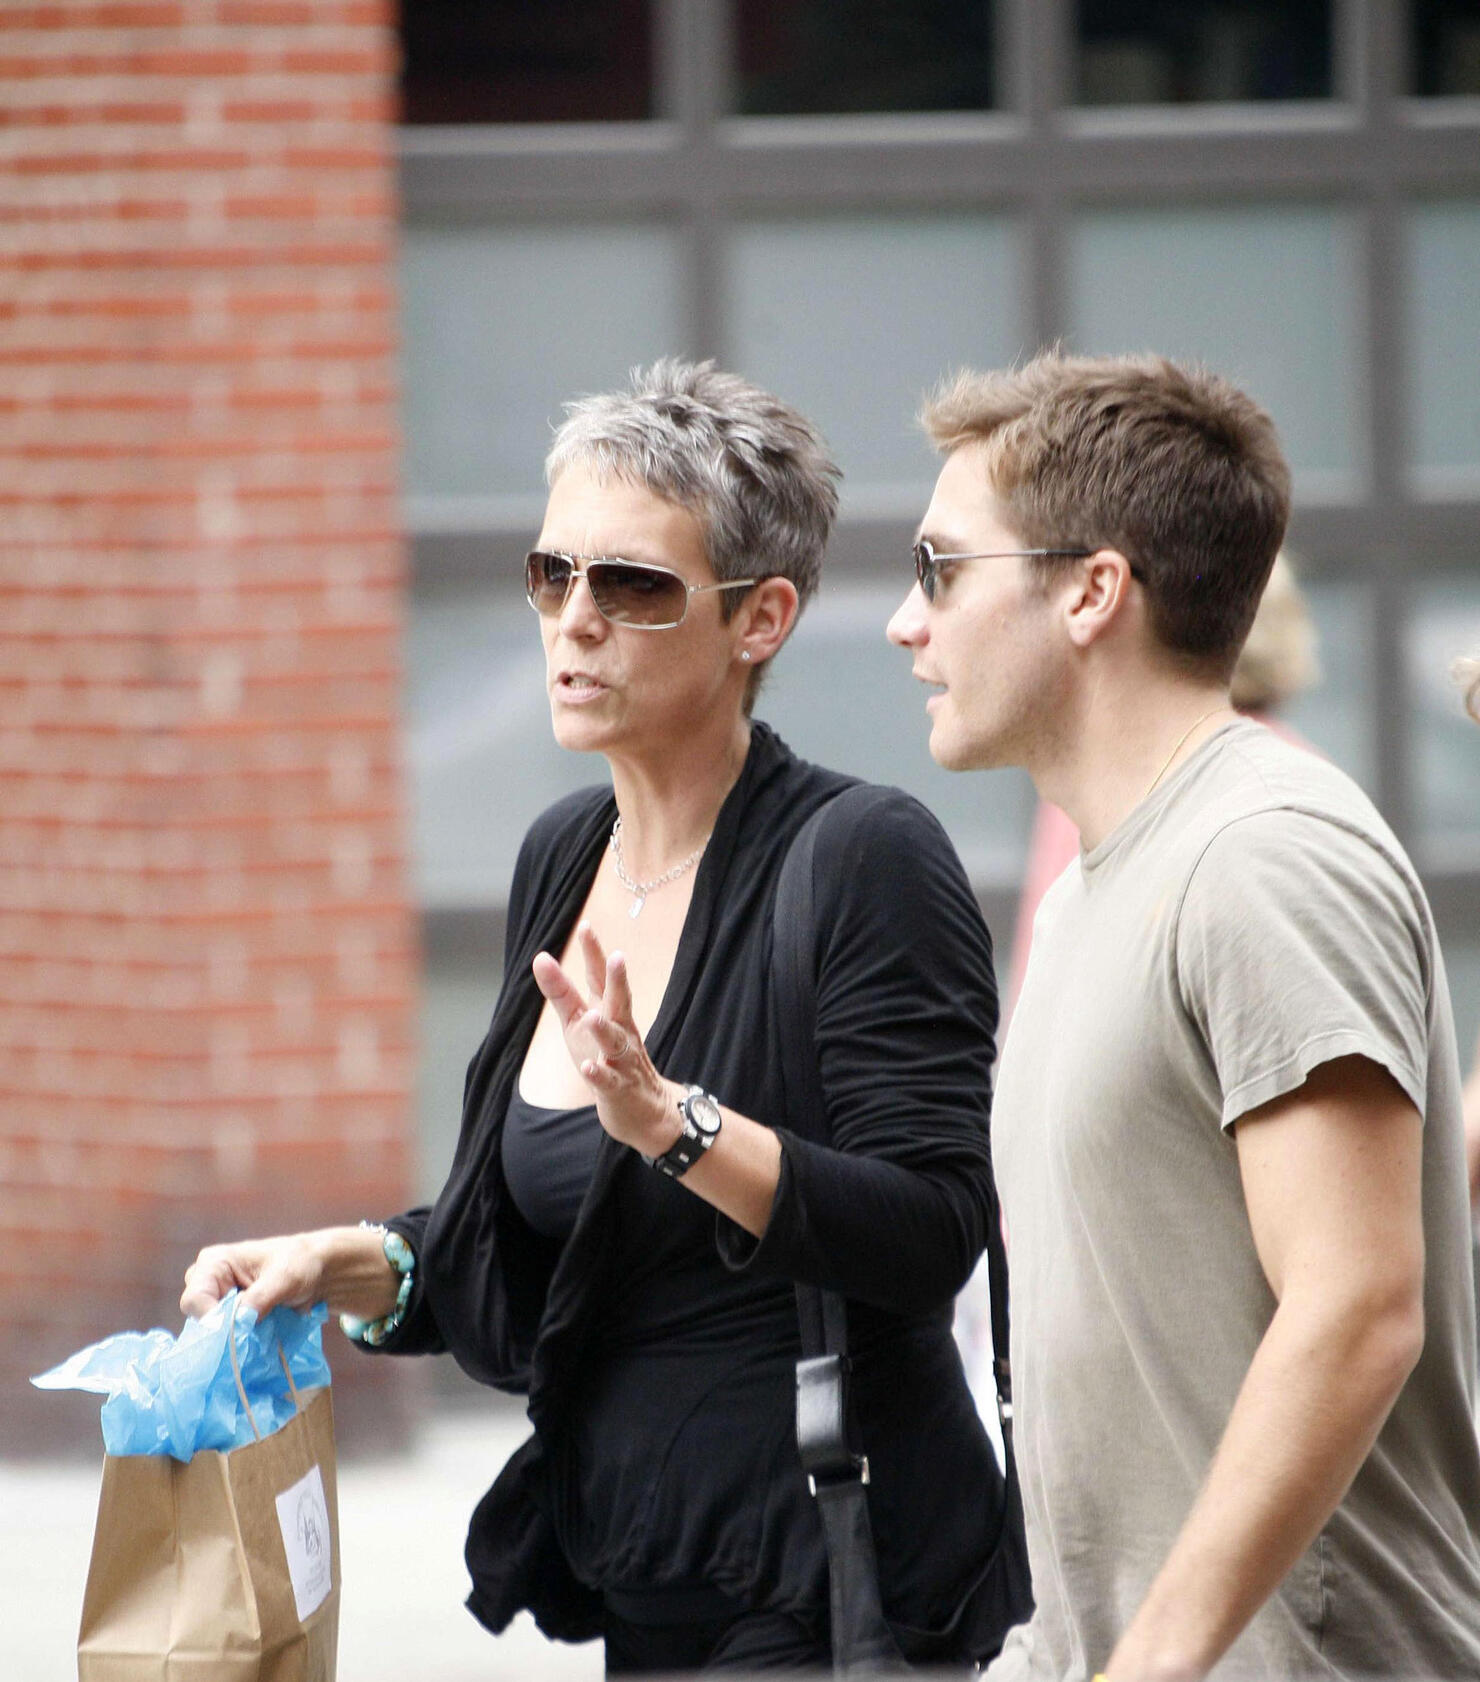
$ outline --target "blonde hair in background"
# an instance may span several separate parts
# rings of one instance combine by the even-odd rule
[[[1453,674],[1463,690],[1463,702],[1469,715],[1480,724],[1480,650],[1470,656],[1459,659],[1454,663]]]
[[[1320,680],[1315,629],[1294,572],[1283,551],[1277,557],[1231,679],[1231,701],[1238,710],[1248,712],[1272,712]]]

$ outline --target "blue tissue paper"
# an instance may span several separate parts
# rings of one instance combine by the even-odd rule
[[[320,1336],[327,1309],[320,1304],[305,1314],[280,1305],[261,1318],[232,1292],[203,1318],[187,1321],[177,1338],[162,1328],[116,1334],[84,1349],[30,1382],[42,1389],[79,1389],[105,1395],[101,1419],[106,1452],[113,1455],[168,1454],[185,1462],[201,1449],[230,1450],[280,1429],[296,1411],[283,1362],[298,1389],[327,1385],[331,1379]],[[230,1340],[234,1337],[242,1383],[239,1391],[230,1356]]]

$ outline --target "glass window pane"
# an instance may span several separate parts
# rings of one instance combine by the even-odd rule
[[[1434,96],[1472,96],[1480,93],[1480,0],[1412,0],[1410,20],[1412,39],[1413,88],[1416,94]]]
[[[742,372],[793,401],[821,426],[846,472],[842,503],[851,514],[905,512],[911,519],[922,511],[939,464],[913,419],[924,391],[954,366],[1007,364],[1024,350],[1016,224],[999,216],[955,216],[948,218],[831,218],[745,224],[732,233],[729,250],[730,357]]]
[[[1480,652],[1480,579],[1452,577],[1424,583],[1415,593],[1407,627],[1406,664],[1414,733],[1411,764],[1416,825],[1426,862],[1448,868],[1480,868],[1480,729],[1465,713],[1452,669],[1456,658]]]
[[[408,0],[400,9],[402,57],[401,90],[403,121],[413,124],[602,121],[643,119],[653,115],[653,6],[650,0],[546,0],[536,7],[516,0]]]
[[[493,590],[466,590],[420,600],[411,619],[408,649],[409,738],[415,883],[419,904],[431,907],[504,904],[521,836],[539,811],[572,789],[607,780],[604,760],[557,748],[551,733],[537,626],[528,607]],[[757,709],[803,757],[912,790],[941,816],[979,885],[1016,885],[1020,872],[1032,802],[1028,779],[1014,771],[967,777],[941,771],[929,757],[925,690],[911,678],[909,657],[885,641],[884,626],[904,593],[901,585],[827,586],[808,609],[761,696]]]
[[[418,1198],[431,1202],[445,1183],[459,1134],[465,1070],[488,1028],[502,975],[502,951],[493,950],[457,962],[429,960],[422,975],[417,1086],[418,1145],[416,1169]]]
[[[1014,769],[966,775],[944,771],[929,756],[925,689],[911,677],[909,655],[886,642],[883,628],[905,594],[903,578],[898,584],[827,585],[806,611],[760,697],[756,708],[804,758],[873,780],[902,787],[917,796],[941,818],[977,886],[1016,889],[1021,878],[1034,803],[1033,787],[1025,774]],[[1004,943],[1009,931],[997,930]]]
[[[1297,491],[1313,501],[1349,497],[1359,481],[1363,388],[1358,299],[1359,247],[1355,218],[1346,211],[1311,206],[1153,209],[1097,212],[1079,217],[1070,230],[1069,319],[1074,346],[1091,354],[1156,350],[1178,359],[1200,360],[1240,385],[1272,412],[1296,475]]]
[[[1376,791],[1377,771],[1373,725],[1371,607],[1369,591],[1361,584],[1322,580],[1301,580],[1301,589],[1314,625],[1320,674],[1314,685],[1279,708],[1279,718],[1361,784],[1370,794]]]
[[[736,8],[738,109],[745,114],[804,114],[986,109],[994,106],[994,10],[991,0],[739,0]]]
[[[505,904],[519,843],[528,825],[547,805],[576,788],[608,780],[604,760],[562,751],[553,742],[544,683],[544,661],[536,618],[522,598],[502,586],[443,592],[416,602],[408,630],[408,753],[412,800],[413,877],[418,902],[425,907]]]
[[[1419,490],[1437,494],[1473,494],[1480,489],[1480,202],[1429,204],[1409,211],[1409,272],[1407,336],[1413,371],[1408,417],[1411,455]]]
[[[538,492],[551,421],[571,395],[620,383],[632,365],[671,352],[681,342],[677,239],[666,227],[565,226],[411,227],[404,232],[401,274],[402,299],[404,460],[407,489],[415,497]]]
[[[1330,97],[1332,90],[1331,0],[1110,0],[1078,0],[1077,103],[1085,105],[1146,104],[1223,101],[1262,101]]]
[[[1472,916],[1465,925],[1457,927],[1440,926],[1439,932],[1454,1016],[1461,1069],[1467,1075],[1480,1064],[1480,1045],[1476,1042],[1480,1033],[1480,923]]]

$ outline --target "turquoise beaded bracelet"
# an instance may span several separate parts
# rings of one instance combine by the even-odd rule
[[[412,1293],[416,1258],[409,1244],[400,1234],[375,1223],[361,1221],[361,1228],[380,1234],[384,1258],[400,1277],[400,1281],[395,1305],[390,1313],[369,1321],[351,1314],[340,1315],[341,1330],[348,1339],[374,1348],[382,1344],[401,1326]]]

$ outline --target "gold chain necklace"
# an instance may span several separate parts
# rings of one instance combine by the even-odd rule
[[[1225,709],[1227,703],[1221,703],[1193,721],[1178,739],[1143,795],[1142,802],[1146,800],[1159,784],[1180,751],[1196,729],[1203,723]]]

